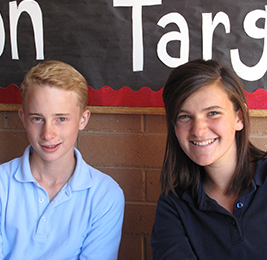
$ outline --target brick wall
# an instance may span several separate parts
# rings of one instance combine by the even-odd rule
[[[121,114],[102,113],[93,113],[88,125],[84,131],[80,132],[77,142],[77,147],[82,153],[84,158],[88,163],[113,177],[120,185],[124,191],[126,201],[123,234],[119,255],[119,260],[151,260],[150,235],[151,229],[153,224],[156,207],[156,202],[159,195],[159,176],[165,148],[166,135],[165,116],[160,114],[130,113],[125,112]],[[5,162],[15,157],[21,156],[28,142],[25,132],[16,111],[1,111],[0,116],[0,163]],[[266,150],[267,142],[267,120],[264,112],[264,116],[260,113],[254,113],[251,118],[252,123],[251,132],[251,138],[252,142],[262,149]]]

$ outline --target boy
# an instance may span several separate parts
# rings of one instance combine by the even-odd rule
[[[21,92],[23,108],[19,110],[19,115],[26,130],[30,144],[25,151],[24,155],[0,166],[0,236],[0,259],[29,260],[75,260],[79,259],[108,260],[117,259],[122,227],[124,208],[124,198],[123,193],[118,184],[109,177],[86,164],[78,150],[74,146],[79,130],[83,130],[87,124],[91,113],[86,109],[87,101],[87,84],[83,76],[70,65],[57,61],[48,61],[31,69],[25,77],[21,87]]]

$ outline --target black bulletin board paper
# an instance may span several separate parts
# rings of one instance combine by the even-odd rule
[[[19,86],[26,72],[37,63],[52,59],[64,61],[72,65],[84,75],[92,91],[97,91],[108,86],[114,91],[127,87],[136,94],[144,87],[156,92],[161,90],[172,68],[192,59],[201,58],[215,58],[221,60],[234,69],[244,83],[245,91],[251,93],[258,89],[266,90],[267,50],[267,25],[266,1],[258,0],[253,1],[229,0],[185,0],[181,1],[173,0],[62,0],[26,0],[22,1],[1,1],[0,6],[0,91],[11,84]]]

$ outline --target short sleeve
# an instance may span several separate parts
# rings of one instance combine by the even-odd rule
[[[118,252],[121,238],[122,231],[122,227],[124,212],[124,196],[122,191],[117,184],[116,189],[113,189],[111,193],[102,200],[100,209],[94,217],[91,230],[84,241],[83,245],[82,252],[79,258],[81,260],[116,260],[118,256]]]
[[[2,218],[2,208],[1,197],[0,200],[0,260],[4,259],[3,250],[3,245],[2,230],[2,220],[1,222]]]
[[[185,231],[180,217],[178,211],[172,202],[168,197],[162,195],[158,201],[155,219],[151,235],[151,242],[153,258],[155,260],[193,260],[197,259],[192,249]]]

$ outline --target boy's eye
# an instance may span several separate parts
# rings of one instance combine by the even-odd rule
[[[212,116],[214,115],[217,115],[219,113],[216,111],[212,111],[207,114]]]
[[[67,119],[62,117],[57,120],[61,122],[67,121],[65,120]]]

